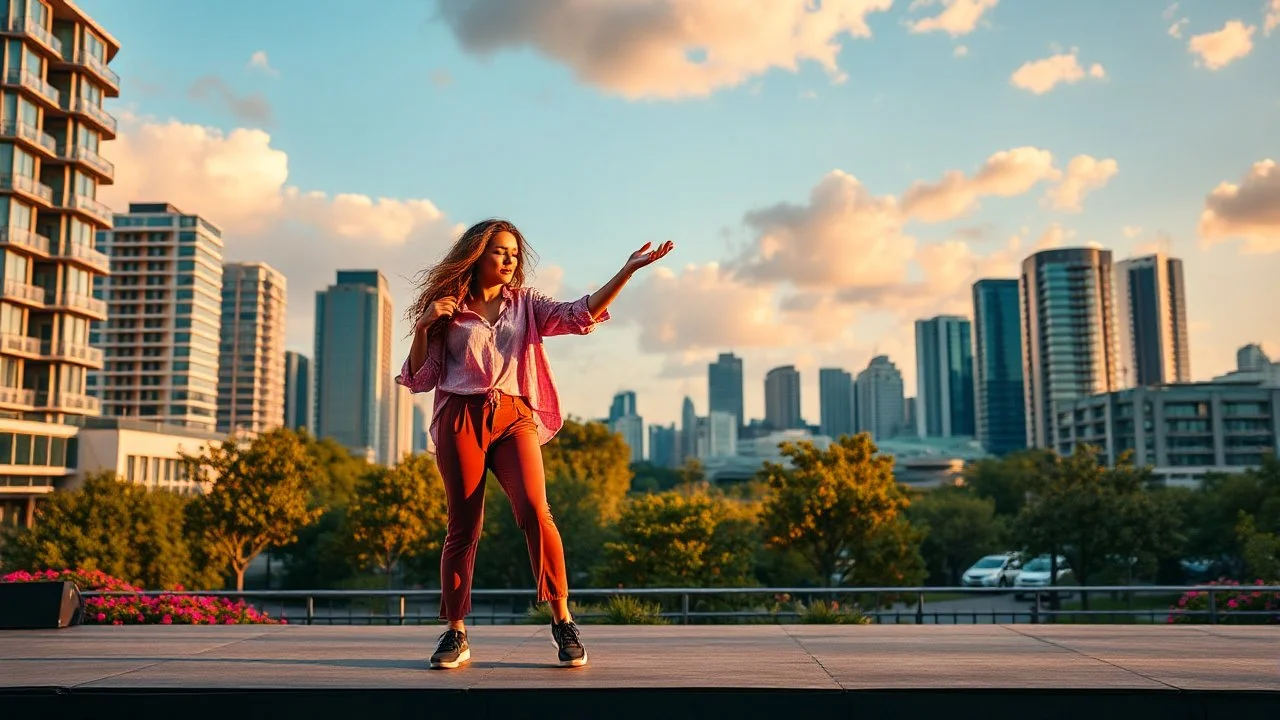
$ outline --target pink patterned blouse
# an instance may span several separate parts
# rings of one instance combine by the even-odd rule
[[[499,394],[523,396],[533,409],[540,443],[545,445],[563,425],[557,389],[543,344],[543,337],[567,334],[588,334],[598,323],[610,319],[607,308],[595,320],[591,316],[587,295],[573,302],[559,302],[532,288],[510,288],[504,286],[498,320],[492,325],[481,315],[463,303],[448,324],[442,339],[438,335],[429,342],[423,366],[413,369],[407,357],[396,381],[414,393],[436,390],[429,432],[432,442],[438,446],[438,421],[442,408],[450,396],[464,394],[486,394],[490,402],[496,402]]]

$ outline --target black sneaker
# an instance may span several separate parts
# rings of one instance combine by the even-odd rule
[[[469,661],[470,657],[469,645],[465,631],[449,629],[440,636],[439,643],[435,652],[430,659],[430,666],[434,669],[454,669]]]
[[[580,635],[577,627],[571,620],[558,624],[553,621],[551,627],[552,636],[558,648],[558,656],[560,667],[579,667],[587,664],[587,653],[581,641]]]

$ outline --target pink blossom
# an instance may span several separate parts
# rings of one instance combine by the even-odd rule
[[[1236,600],[1234,599],[1230,599],[1227,604],[1229,608],[1233,609],[1237,608],[1238,604]]]
[[[172,616],[166,613],[161,619],[161,624],[167,625],[172,624]]]
[[[96,616],[96,620],[99,622],[102,622],[106,620],[106,614],[102,612],[98,612]]]

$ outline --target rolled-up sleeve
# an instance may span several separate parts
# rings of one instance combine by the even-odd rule
[[[414,393],[428,392],[435,388],[441,379],[443,371],[443,338],[436,338],[428,341],[427,353],[422,365],[415,373],[411,365],[411,356],[405,359],[401,372],[396,379],[397,384],[404,386]]]
[[[538,328],[541,335],[548,336],[571,334],[584,335],[591,332],[599,323],[607,321],[610,316],[607,308],[602,311],[598,317],[593,318],[589,308],[589,295],[585,295],[574,301],[557,301],[536,290],[530,290],[529,295]]]

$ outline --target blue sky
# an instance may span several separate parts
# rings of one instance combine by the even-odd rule
[[[1188,264],[1193,373],[1206,378],[1230,368],[1237,345],[1257,340],[1280,353],[1280,319],[1257,310],[1279,301],[1280,227],[1264,209],[1235,207],[1208,244],[1199,225],[1209,195],[1221,182],[1241,184],[1257,163],[1280,156],[1280,30],[1267,34],[1265,0],[1166,2],[957,0],[986,6],[972,29],[913,33],[908,24],[952,9],[947,1],[913,8],[909,0],[846,0],[848,7],[893,5],[864,17],[870,38],[828,32],[821,40],[841,46],[832,69],[802,57],[807,46],[776,49],[779,34],[750,24],[787,22],[781,14],[730,12],[758,1],[624,0],[633,7],[697,9],[710,28],[673,40],[669,23],[646,23],[612,12],[603,0],[577,14],[559,15],[561,0],[542,0],[516,12],[494,1],[443,0],[450,21],[428,0],[391,0],[357,13],[350,2],[174,3],[163,0],[80,1],[123,44],[113,65],[124,81],[113,111],[125,115],[116,206],[127,192],[158,193],[227,227],[227,257],[266,259],[290,276],[290,346],[309,350],[312,294],[333,276],[320,258],[356,266],[375,258],[391,276],[431,262],[458,225],[496,214],[517,221],[541,257],[539,282],[569,298],[602,283],[640,243],[673,239],[678,246],[663,269],[635,279],[615,310],[615,320],[590,337],[556,341],[553,356],[566,407],[577,416],[601,416],[618,388],[636,389],[647,421],[672,422],[686,392],[705,413],[705,363],[728,346],[746,357],[748,415],[763,415],[761,378],[775,364],[799,363],[804,381],[803,414],[817,423],[817,367],[861,369],[875,351],[889,352],[914,388],[911,318],[964,309],[967,284],[986,274],[1002,275],[1054,227],[1063,244],[1102,243],[1122,258],[1159,241]],[[901,204],[912,183],[937,184],[952,171],[972,179],[992,155],[1020,147],[1048,151],[1058,174],[1025,191],[982,194],[943,220],[904,219],[882,247],[854,238],[869,219],[858,207],[822,211],[810,195],[835,170],[835,185]],[[671,97],[671,88],[691,85],[632,47],[679,47],[684,41],[695,56],[800,58],[794,67],[729,67],[730,80],[707,80],[697,91]],[[1077,155],[1115,162],[1116,171],[1081,196],[1078,210],[1053,207],[1043,199]],[[1010,82],[1023,63],[1074,54],[1085,76],[1038,94]],[[822,266],[862,266],[805,283],[786,280],[796,266],[762,256],[766,235],[796,244],[796,257]],[[879,287],[873,303],[849,304],[832,298],[866,279],[883,251],[886,278],[917,287],[908,299]],[[1224,30],[1233,19],[1248,28],[1248,52],[1216,45],[1217,56],[1192,51],[1192,38]],[[922,251],[950,241],[968,251],[963,278]],[[717,298],[748,297],[762,304],[736,323],[717,321]],[[340,206],[342,192],[397,203],[426,199],[435,210]],[[744,281],[732,268],[745,260],[771,263],[772,284]],[[776,309],[799,292],[818,304],[801,316]],[[356,237],[366,227],[381,238],[376,252],[363,252]],[[782,203],[796,207],[753,224],[744,217]],[[287,187],[326,195],[309,206],[287,196]],[[234,189],[237,163],[263,182]],[[579,42],[592,32],[617,44]],[[156,168],[187,157],[181,171]]]

